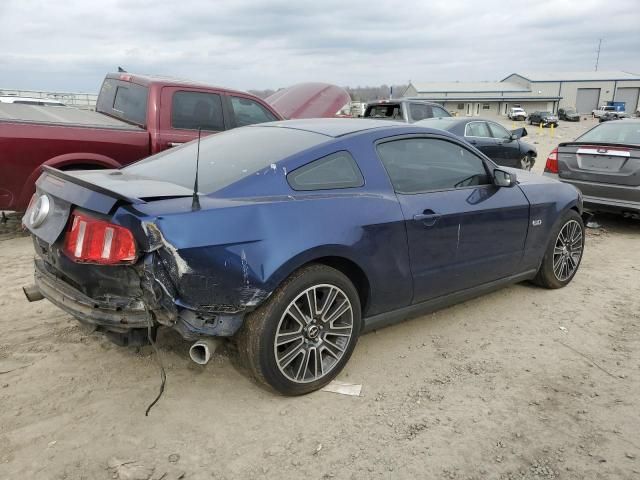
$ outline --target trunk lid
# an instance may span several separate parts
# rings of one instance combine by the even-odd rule
[[[45,166],[44,172],[36,183],[36,194],[23,219],[23,223],[30,232],[50,245],[54,243],[66,227],[71,211],[74,206],[106,216],[113,213],[116,207],[123,204],[136,205],[152,199],[184,197],[192,195],[192,191],[182,186],[164,181],[149,179],[136,175],[128,174],[119,170],[96,170],[65,172]]]
[[[558,148],[558,161],[559,177],[564,180],[593,182],[629,186],[640,186],[640,147],[631,145],[610,144],[602,143],[582,143],[576,142],[560,144]]]

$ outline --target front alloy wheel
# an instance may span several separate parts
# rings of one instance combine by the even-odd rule
[[[551,233],[550,239],[539,269],[533,282],[541,286],[554,289],[563,287],[571,281],[577,272],[583,255],[585,237],[583,220],[576,210],[571,209],[565,212]]]
[[[521,158],[519,168],[523,170],[530,171],[532,168],[534,163],[532,158],[530,155],[526,155]]]
[[[570,220],[564,224],[557,237],[553,255],[553,269],[554,275],[559,281],[563,282],[572,277],[575,273],[581,260],[583,248],[583,236],[582,227],[576,220]]]

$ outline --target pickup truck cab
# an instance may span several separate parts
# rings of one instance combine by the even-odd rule
[[[200,128],[204,135],[246,125],[284,119],[275,109],[260,98],[244,92],[172,79],[122,73],[107,75],[100,90],[95,111],[80,110],[73,108],[56,108],[0,102],[0,210],[24,211],[35,189],[34,185],[44,165],[66,170],[117,168],[196,138]]]
[[[624,116],[624,111],[620,111],[617,106],[609,105],[602,105],[598,109],[592,110],[592,116],[595,118],[599,118],[608,113],[615,115]]]
[[[508,114],[508,118],[512,120],[520,121],[524,121],[527,117],[527,112],[523,109],[518,107],[514,107],[509,110]]]
[[[451,117],[451,114],[440,105],[436,103],[419,100],[403,99],[394,99],[390,100],[381,100],[368,103],[364,114],[364,118],[391,120],[407,123],[411,123],[430,118],[434,118]]]

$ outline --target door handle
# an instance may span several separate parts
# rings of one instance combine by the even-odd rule
[[[414,221],[421,222],[424,226],[429,227],[435,225],[441,216],[441,215],[434,212],[430,210],[426,210],[421,214],[417,214],[413,216]]]
[[[179,146],[184,144],[184,142],[169,142],[167,143],[168,147],[174,147]]]
[[[477,143],[477,141],[475,140],[468,140],[469,143],[473,145],[476,145]]]

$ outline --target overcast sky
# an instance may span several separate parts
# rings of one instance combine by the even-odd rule
[[[475,80],[498,80],[515,71],[588,71],[594,68],[598,37],[603,39],[599,70],[623,70],[640,73],[640,6],[637,0],[464,1],[448,0],[393,1],[379,0],[277,0],[273,1],[231,0],[224,2],[197,0],[0,0],[0,88],[47,89],[62,91],[97,92],[104,74],[121,66],[132,72],[168,75],[241,89],[279,88],[303,81],[324,81],[348,86],[391,84],[403,84],[410,81]]]

